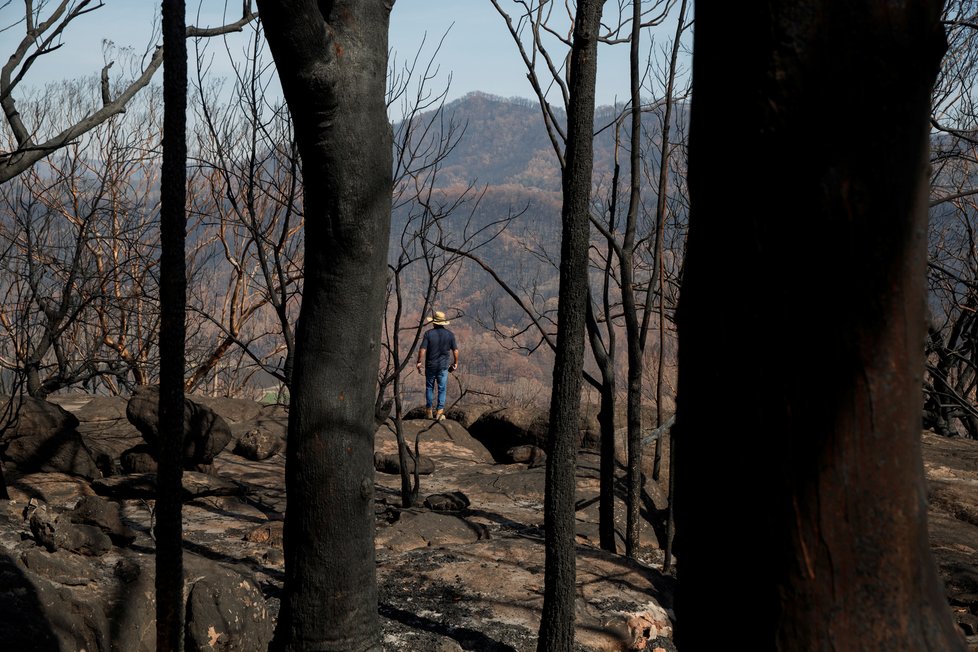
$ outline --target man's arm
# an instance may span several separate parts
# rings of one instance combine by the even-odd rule
[[[451,368],[453,371],[458,368],[459,352],[457,348],[453,348],[452,351],[454,360]]]
[[[419,348],[416,366],[419,372],[422,373],[424,368],[424,360],[426,352],[426,348]]]

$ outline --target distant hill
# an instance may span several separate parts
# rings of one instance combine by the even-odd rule
[[[457,146],[444,162],[439,184],[443,186],[465,184],[474,180],[483,185],[515,185],[560,192],[560,171],[553,146],[546,129],[541,110],[536,102],[519,98],[506,98],[473,92],[444,106],[444,118],[458,123],[465,131]],[[596,110],[595,129],[599,134],[595,141],[595,178],[610,177],[614,167],[615,118],[621,114],[621,107],[600,107]],[[620,155],[623,175],[628,171],[627,129],[622,131]],[[651,113],[644,116],[646,133],[656,134],[659,128]],[[566,114],[561,110],[554,110],[562,124]]]

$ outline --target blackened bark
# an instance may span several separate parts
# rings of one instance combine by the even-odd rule
[[[612,368],[610,380],[605,374],[602,367],[602,377],[603,381],[600,391],[600,406],[598,416],[601,437],[599,481],[600,485],[599,498],[599,544],[602,549],[613,553],[617,552],[615,520],[615,492],[616,444],[614,409],[615,411],[615,385]]]
[[[634,559],[640,544],[640,511],[642,490],[644,486],[642,468],[642,427],[641,418],[645,336],[647,325],[646,315],[650,310],[648,304],[643,308],[641,318],[636,305],[634,274],[634,266],[637,219],[641,201],[641,112],[639,54],[641,27],[641,0],[633,0],[630,52],[630,194],[620,265],[623,310],[626,324],[627,359],[626,412],[627,436],[627,506],[625,554]],[[664,138],[661,156],[667,158],[668,142]],[[652,279],[647,294],[646,303],[652,298]],[[667,122],[662,128],[666,135]],[[657,413],[661,411],[657,403]]]
[[[615,518],[615,469],[616,465],[615,402],[616,385],[613,358],[615,340],[613,329],[608,329],[608,339],[607,346],[601,339],[596,318],[593,313],[590,298],[586,306],[586,327],[591,349],[601,374],[600,383],[597,387],[599,391],[600,401],[599,411],[597,416],[600,432],[599,499],[599,544],[602,549],[613,553],[617,553]],[[606,293],[607,297],[607,282],[610,278],[610,268],[605,268]],[[609,251],[609,266],[611,256]]]
[[[392,141],[385,105],[389,0],[259,1],[260,14],[293,119],[303,165],[306,245],[303,298],[296,330],[296,355],[292,381],[286,474],[288,505],[285,526],[285,585],[273,649],[359,651],[380,649],[374,552],[373,453],[375,387],[384,302],[390,219]]]
[[[185,254],[187,57],[185,17],[185,2],[181,0],[164,0],[162,4],[162,26],[164,45],[164,112],[161,190],[160,331],[160,450],[156,512],[156,579],[157,649],[163,651],[182,650],[184,641],[182,538],[182,465],[184,413],[184,382],[186,282]]]
[[[718,633],[751,624],[754,646],[763,650],[965,650],[964,642],[954,627],[927,543],[925,485],[920,452],[921,384],[925,327],[926,173],[930,90],[944,49],[939,0],[836,2],[828,0],[792,0],[780,3],[705,3],[697,5],[690,163],[691,218],[685,272],[679,308],[680,365],[676,451],[677,647],[690,650],[716,649]],[[746,506],[743,510],[715,502],[735,488]],[[731,415],[753,426],[745,437],[730,436]],[[747,582],[760,599],[728,599]],[[732,211],[733,200],[749,197],[743,211]],[[750,537],[728,536],[747,527]]]
[[[589,237],[589,217],[593,147],[592,143],[598,31],[604,0],[581,0],[577,6],[570,66],[570,99],[568,109],[566,164],[562,172],[563,202],[558,329],[549,422],[545,499],[545,526],[547,543],[545,565],[545,592],[538,644],[539,652],[571,651],[574,642],[575,560],[575,472],[580,405],[588,283],[587,264]]]

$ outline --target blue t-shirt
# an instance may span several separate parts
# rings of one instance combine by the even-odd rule
[[[438,371],[449,367],[455,361],[451,351],[458,349],[454,334],[449,329],[442,327],[434,327],[425,333],[420,348],[426,350],[425,361],[426,370]]]

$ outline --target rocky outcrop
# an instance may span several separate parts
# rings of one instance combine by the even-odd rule
[[[480,440],[455,419],[405,421],[403,432],[412,450],[417,440],[422,457],[434,462],[434,472],[420,478],[420,505],[406,510],[400,506],[400,477],[376,472],[377,564],[385,649],[507,649],[521,652],[535,649],[544,575],[543,509],[545,468],[533,468],[545,422],[544,411],[482,413]],[[11,501],[0,503],[0,626],[3,650],[151,650],[155,647],[152,537],[156,487],[152,473],[89,480],[65,473],[23,473],[18,470],[8,477]],[[284,458],[278,453],[259,461],[234,454],[227,448],[213,458],[214,475],[184,472],[184,529],[187,549],[213,559],[234,560],[233,566],[187,554],[188,649],[204,649],[264,649],[283,578]],[[575,534],[578,548],[577,643],[582,650],[672,649],[669,637],[672,581],[655,570],[662,556],[647,520],[641,526],[640,563],[598,550],[598,455],[583,449],[577,458]],[[929,492],[928,521],[932,546],[956,619],[978,649],[978,442],[924,434],[922,440]],[[108,414],[102,420],[94,400],[78,411],[86,417],[76,428],[92,450],[98,445],[99,432],[136,428],[120,421],[119,401],[104,401]],[[258,427],[263,418],[284,437],[286,416],[260,407],[256,418],[231,424],[235,435]],[[397,456],[396,442],[389,422],[375,434],[376,452]],[[489,447],[507,454],[506,437],[528,447],[511,452],[505,464],[496,463]],[[644,489],[656,509],[666,504],[660,485],[649,480]],[[487,427],[501,413],[521,435]],[[89,542],[79,546],[76,528],[88,528]],[[616,496],[616,513],[624,514],[623,502]]]
[[[61,650],[121,650],[136,652],[150,652],[155,649],[154,556],[132,553],[105,564],[96,564],[78,556],[33,549],[16,556],[0,554],[0,626],[3,633],[3,649],[54,652]],[[266,649],[271,636],[272,621],[261,592],[253,579],[214,561],[185,553],[186,637],[188,651],[221,650],[261,651]]]
[[[98,396],[90,398],[75,414],[79,421],[78,431],[86,445],[93,452],[104,477],[128,472],[121,464],[123,453],[135,446],[142,444],[144,440],[137,429],[129,421],[126,415],[128,399],[120,396],[105,397]]]
[[[183,458],[184,468],[191,470],[205,470],[213,461],[214,457],[224,449],[232,439],[230,428],[225,420],[211,409],[188,398],[184,403],[184,428],[185,436]],[[129,420],[140,432],[147,443],[157,452],[159,445],[159,388],[155,386],[143,386],[138,388],[128,402],[126,413]]]
[[[23,397],[13,406],[11,415],[6,421],[0,437],[0,456],[8,469],[22,473],[43,472],[55,472],[79,476],[90,479],[102,476],[91,450],[86,445],[77,431],[78,419],[58,405],[30,397]],[[0,399],[0,405],[7,405],[10,399]]]
[[[29,519],[30,527],[35,541],[51,552],[62,550],[88,556],[100,556],[106,554],[112,548],[112,543],[108,536],[95,526],[74,523],[67,514],[50,514],[44,505],[34,510]]]
[[[549,418],[547,411],[541,408],[513,407],[506,407],[489,411],[480,416],[469,429],[470,433],[488,449],[497,462],[511,463],[506,451],[518,446],[531,445],[546,450]]]

